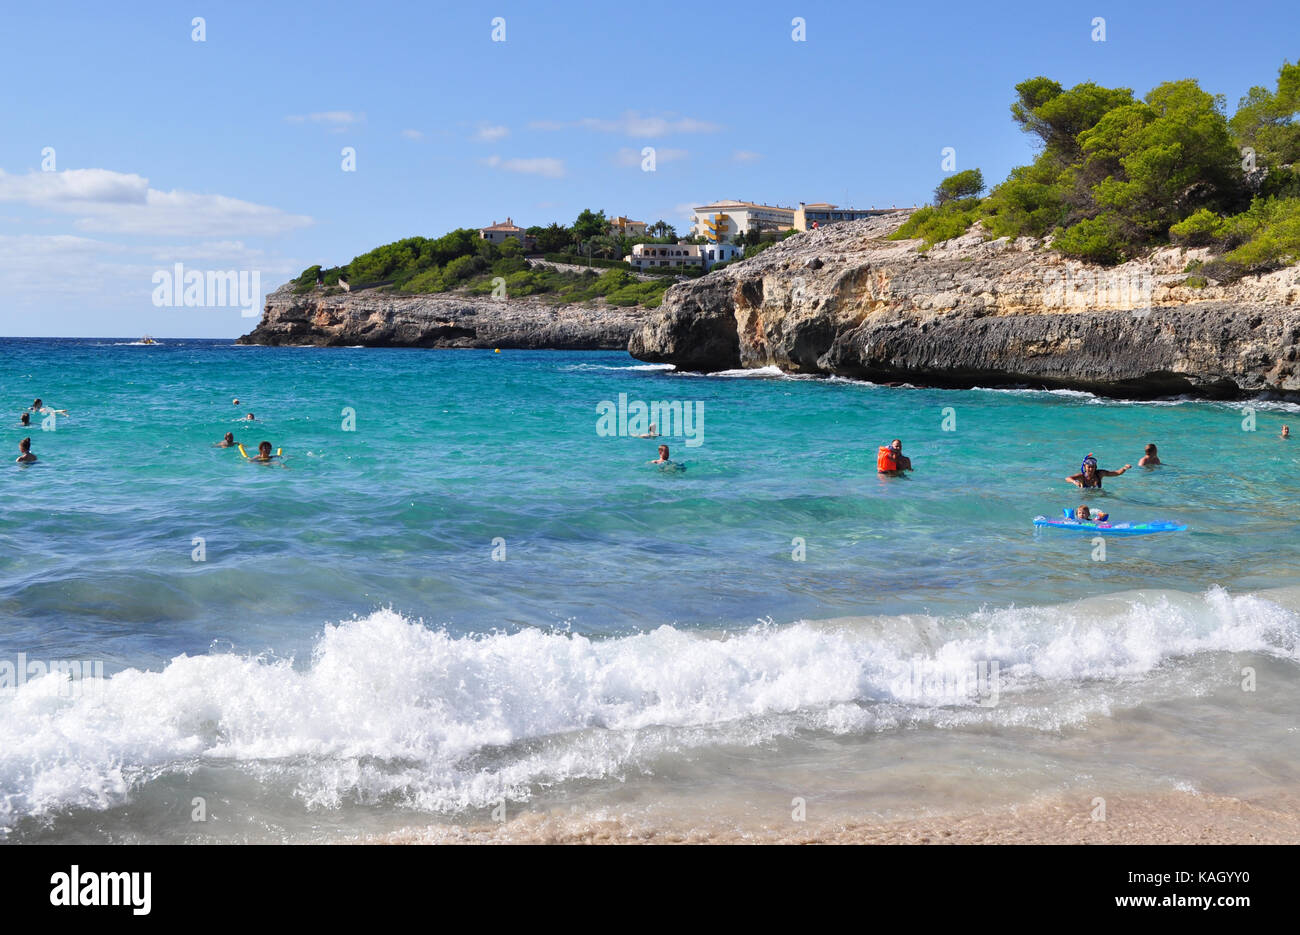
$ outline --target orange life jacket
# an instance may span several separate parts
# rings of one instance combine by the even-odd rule
[[[892,447],[887,446],[883,446],[878,449],[877,467],[879,472],[893,472],[899,470],[899,465],[896,453]]]

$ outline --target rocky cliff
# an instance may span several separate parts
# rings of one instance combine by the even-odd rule
[[[1036,240],[985,240],[978,230],[920,253],[918,241],[885,241],[908,214],[903,213],[836,225],[789,238],[753,258],[668,290],[663,306],[633,334],[629,349],[634,357],[697,371],[776,366],[788,372],[838,374],[885,382],[901,381],[949,387],[1009,385],[1082,389],[1108,395],[1140,398],[1179,393],[1224,397],[1266,393],[1300,397],[1300,266],[1223,285],[1194,276],[1204,250],[1163,249],[1148,258],[1108,269],[1066,260]]]
[[[297,296],[288,285],[268,295],[262,320],[252,332],[238,339],[241,344],[345,346],[349,345],[461,348],[517,348],[574,350],[625,349],[633,332],[652,312],[638,307],[551,305],[540,299],[524,298],[505,300],[448,294],[401,296],[375,290],[329,295],[320,289]]]

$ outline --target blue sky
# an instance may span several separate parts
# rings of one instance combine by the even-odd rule
[[[958,170],[980,166],[991,183],[1034,154],[1007,114],[1015,82],[1043,73],[1068,86],[1087,79],[1144,93],[1161,81],[1191,76],[1235,104],[1252,84],[1273,85],[1281,61],[1300,58],[1300,9],[1293,0],[1238,6],[1204,3],[828,3],[809,0],[623,3],[192,3],[10,5],[0,37],[0,326],[3,335],[236,336],[255,323],[235,308],[154,307],[154,274],[182,262],[186,269],[258,271],[264,293],[313,263],[336,266],[381,243],[514,217],[522,225],[571,221],[583,207],[685,227],[690,205],[726,197],[792,205],[802,199],[860,206],[923,203],[940,179],[943,147],[956,149]],[[656,147],[656,171],[640,170],[644,146]],[[356,171],[342,171],[343,147],[355,148]],[[492,42],[493,17],[505,19],[505,42]],[[1106,42],[1093,41],[1093,18],[1105,18]],[[807,41],[792,41],[793,18],[804,19]],[[195,16],[205,18],[205,42],[192,41]],[[41,172],[45,148],[54,149],[54,172]]]

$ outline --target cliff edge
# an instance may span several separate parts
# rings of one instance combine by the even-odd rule
[[[237,339],[240,344],[285,345],[586,350],[625,350],[632,333],[656,310],[608,305],[554,305],[540,299],[522,298],[503,300],[446,293],[410,296],[371,290],[330,295],[321,289],[296,295],[289,283],[267,296],[263,318],[252,332]]]
[[[1184,393],[1221,399],[1264,393],[1300,397],[1300,265],[1224,285],[1194,275],[1206,250],[1167,248],[1116,267],[1101,267],[1066,259],[1035,240],[985,240],[979,229],[920,253],[918,241],[887,241],[909,212],[833,225],[792,237],[753,258],[669,289],[662,305],[632,336],[628,349],[635,358],[703,372],[774,365],[787,372],[843,375],[883,382],[907,382],[948,387],[1009,386],[1080,389],[1113,396],[1143,398]]]

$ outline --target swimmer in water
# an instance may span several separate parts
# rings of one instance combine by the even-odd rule
[[[655,423],[651,423],[649,426],[649,430],[647,434],[636,435],[637,438],[646,439],[660,437]]]
[[[1281,431],[1279,438],[1284,439],[1290,439],[1290,431],[1288,425],[1283,425]]]
[[[19,442],[20,452],[20,456],[16,459],[16,463],[32,463],[38,460],[36,456],[31,451],[31,440],[29,436]]]
[[[1095,522],[1105,522],[1109,517],[1108,513],[1100,512],[1093,513],[1086,504],[1081,504],[1074,510],[1074,518],[1079,521],[1084,522],[1092,521]]]
[[[63,409],[51,409],[44,406],[41,398],[36,398],[33,404],[30,408],[30,411],[45,413],[51,413],[61,414],[66,416],[69,410]]]
[[[1139,462],[1139,466],[1143,467],[1154,466],[1158,466],[1162,464],[1157,454],[1157,447],[1154,443],[1145,445],[1145,453]]]
[[[229,448],[238,446],[232,432],[227,432],[224,436],[223,440],[217,443],[214,443],[214,447]]]
[[[1093,488],[1100,489],[1102,485],[1102,478],[1109,476],[1120,476],[1133,466],[1126,463],[1121,470],[1114,471],[1099,469],[1096,458],[1090,453],[1085,458],[1082,463],[1080,472],[1064,479],[1082,489]]]
[[[25,426],[30,426],[30,416],[29,412],[25,411],[20,415],[20,425]]]
[[[648,462],[650,464],[658,464],[663,465],[672,463],[669,458],[669,446],[665,445],[660,445],[658,448],[659,459]]]
[[[237,397],[232,400],[232,405],[239,405],[240,401]]]
[[[247,421],[255,421],[254,413],[249,412],[244,419]]]
[[[258,446],[258,455],[250,457],[245,453],[243,447],[239,446],[240,453],[250,462],[269,465],[274,462],[279,462],[279,466],[286,468],[289,466],[283,462],[285,461],[280,453],[272,454],[272,444],[268,441],[261,441]]]

